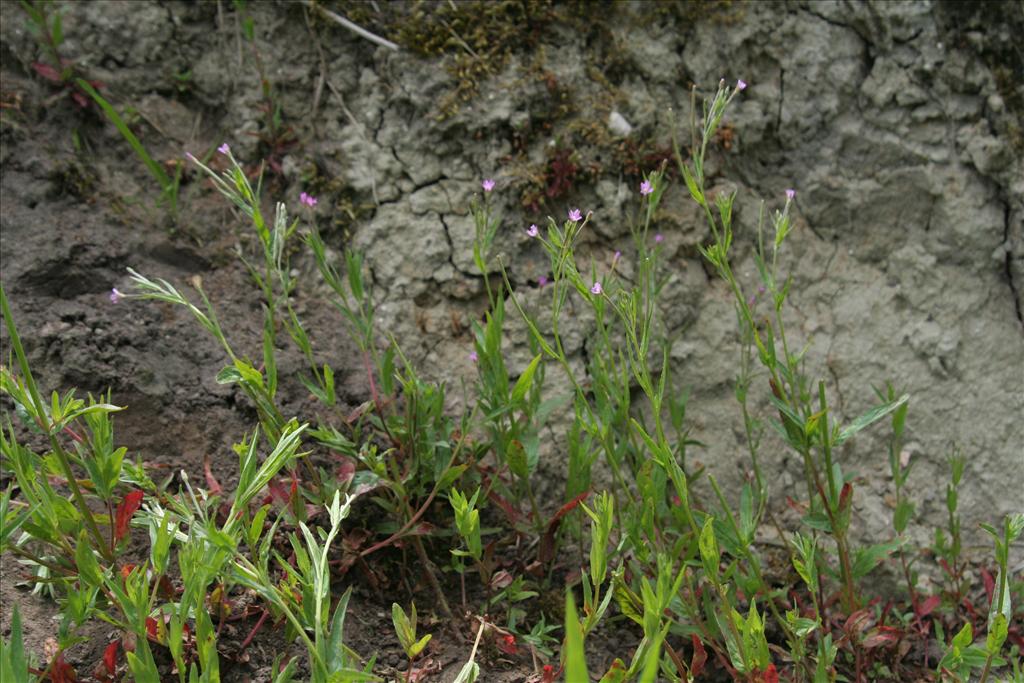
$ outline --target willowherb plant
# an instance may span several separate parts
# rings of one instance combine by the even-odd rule
[[[17,483],[0,496],[0,547],[31,567],[37,584],[62,601],[61,652],[90,618],[102,618],[124,634],[107,649],[101,680],[117,680],[119,643],[133,680],[161,681],[157,662],[165,649],[181,682],[220,680],[221,657],[216,640],[224,619],[242,590],[259,597],[244,649],[262,628],[282,627],[287,640],[302,643],[313,683],[380,680],[341,639],[352,587],[336,597],[331,581],[368,561],[387,548],[415,552],[414,574],[430,588],[451,632],[475,635],[473,650],[457,676],[459,683],[486,680],[483,638],[511,657],[525,644],[536,659],[538,681],[589,681],[585,645],[602,625],[641,634],[636,648],[615,658],[601,681],[692,681],[713,669],[741,682],[866,680],[931,672],[936,679],[988,678],[1007,662],[1019,672],[1019,653],[1004,646],[1020,638],[1009,548],[1024,530],[1020,514],[990,528],[998,568],[984,611],[970,604],[958,501],[965,460],[955,457],[946,499],[949,522],[933,549],[950,585],[941,595],[922,594],[906,534],[914,518],[903,439],[910,398],[888,384],[875,407],[845,425],[836,420],[825,383],[810,376],[804,352],[791,349],[784,315],[793,280],[780,272],[780,249],[793,230],[795,191],[787,190],[777,212],[760,209],[753,253],[759,283],[753,296],[733,273],[735,192],[709,192],[706,160],[727,109],[747,84],[721,85],[693,121],[689,153],[675,145],[679,176],[707,222],[709,235],[699,252],[732,293],[739,338],[735,395],[752,471],[738,492],[729,492],[687,456],[702,445],[689,435],[686,394],[668,353],[674,339],[661,314],[666,268],[656,217],[670,178],[665,164],[639,182],[640,210],[631,228],[635,253],[585,265],[576,256],[592,215],[578,208],[524,232],[548,258],[550,278],[540,284],[541,310],[511,284],[506,263],[492,251],[501,223],[490,213],[494,180],[483,181],[483,201],[474,200],[474,261],[484,279],[488,307],[472,330],[476,381],[464,415],[446,413],[446,385],[424,379],[396,342],[376,330],[374,301],[358,253],[347,251],[337,266],[326,239],[277,202],[272,219],[263,214],[260,181],[254,186],[226,143],[217,149],[226,171],[189,156],[252,226],[256,250],[239,252],[262,302],[260,359],[250,360],[223,326],[197,278],[198,305],[171,283],[130,271],[133,288],[111,298],[157,300],[184,307],[221,346],[228,361],[216,381],[237,385],[255,407],[258,425],[237,444],[237,485],[228,492],[209,472],[202,490],[183,471],[159,486],[115,444],[110,398],[86,401],[54,392],[47,403],[35,383],[1,287],[0,302],[20,372],[2,367],[0,387],[14,402],[16,416],[49,450],[37,454],[9,420],[0,433],[4,467]],[[302,238],[361,357],[368,393],[367,402],[343,416],[331,366],[322,362],[293,301],[302,285],[288,262]],[[891,428],[888,457],[895,494],[893,537],[864,547],[854,543],[854,479],[839,448],[862,430],[887,419]],[[772,434],[803,463],[805,498],[790,503],[802,516],[798,531],[782,527],[762,465]],[[568,475],[562,499],[540,500],[541,431],[558,411],[568,411],[565,452]],[[896,556],[906,583],[910,608],[870,601],[864,577]],[[406,680],[434,634],[419,634],[415,602],[407,614],[396,599],[391,608],[395,635],[408,660]],[[567,352],[566,319],[576,307],[589,307],[595,321],[584,369]],[[505,334],[510,310],[521,318],[528,332],[528,360],[516,374],[510,368]],[[0,662],[19,681],[30,680],[17,611]],[[302,387],[320,403],[316,419],[284,416],[280,394]],[[757,541],[766,524],[780,540],[796,578],[772,566]],[[277,371],[282,329],[305,361],[297,384]],[[149,553],[136,567],[117,556],[135,527],[149,533]],[[460,577],[464,623],[449,608],[437,557]],[[275,683],[291,681],[299,671],[296,659],[283,655],[274,665]],[[545,613],[536,598],[566,589],[564,613]],[[474,566],[485,596],[474,603],[466,591],[466,563]],[[611,490],[594,490],[598,465],[611,473]],[[902,660],[917,646],[924,666],[906,667]],[[60,652],[39,673],[65,670]],[[772,415],[758,415],[753,397],[766,398]],[[317,200],[303,192],[299,202],[311,209]],[[944,655],[927,658],[936,638]]]

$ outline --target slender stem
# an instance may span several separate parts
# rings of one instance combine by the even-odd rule
[[[112,553],[107,547],[97,525],[92,512],[87,504],[75,477],[66,453],[53,432],[52,425],[46,425],[45,430],[58,463],[66,478],[76,504],[94,540],[96,548],[108,562],[113,561]],[[37,413],[37,419],[42,420],[47,415],[36,384],[31,373],[23,347],[15,325],[4,289],[0,285],[0,303],[12,344]]]

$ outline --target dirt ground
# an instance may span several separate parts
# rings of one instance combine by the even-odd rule
[[[83,108],[31,65],[44,57],[17,2],[0,3],[0,198],[0,251],[3,282],[40,386],[110,396],[127,409],[115,419],[117,440],[159,478],[187,475],[202,482],[206,459],[222,485],[232,485],[237,462],[231,448],[257,421],[242,392],[214,381],[225,361],[222,350],[184,311],[168,304],[110,301],[110,288],[126,284],[126,267],[181,286],[198,276],[237,348],[259,358],[262,320],[258,294],[236,252],[255,248],[245,223],[183,160],[230,140],[235,155],[253,166],[267,161],[266,208],[279,199],[297,211],[300,190],[321,198],[314,219],[334,252],[351,245],[365,252],[380,299],[380,319],[428,376],[457,382],[471,374],[469,322],[479,318],[487,300],[469,257],[469,200],[482,177],[496,175],[506,224],[519,226],[576,205],[593,206],[601,216],[583,250],[598,257],[625,243],[626,190],[667,155],[666,110],[688,111],[690,82],[712,88],[718,75],[751,79],[752,98],[729,124],[738,137],[716,153],[715,168],[761,198],[797,185],[804,246],[797,246],[797,327],[832,380],[858,385],[838,398],[856,415],[874,399],[859,374],[868,368],[874,385],[891,376],[922,397],[923,415],[910,445],[924,462],[915,474],[925,519],[940,518],[945,449],[955,439],[973,454],[966,515],[977,521],[1019,506],[1024,374],[1021,148],[1022,90],[1005,82],[1021,62],[985,14],[960,17],[945,2],[844,8],[793,2],[769,16],[759,3],[626,3],[596,19],[589,4],[497,3],[479,5],[479,26],[440,3],[322,3],[402,45],[397,53],[359,37],[295,2],[250,2],[256,49],[244,40],[240,12],[229,2],[123,1],[60,4],[66,38],[60,52],[99,82],[155,159],[182,178],[176,216],[158,205],[159,190],[117,131],[93,106]],[[712,428],[732,414],[732,360],[712,353],[733,338],[726,300],[705,275],[695,248],[704,237],[682,195],[666,199],[666,247],[673,268],[671,324],[695,332],[672,351],[694,378],[697,435],[710,445],[706,459],[728,485],[742,476],[730,455],[739,433]],[[426,631],[437,634],[422,662],[432,682],[453,680],[471,647],[471,627],[462,627],[465,643],[446,633],[426,587],[399,571],[401,551],[383,552],[373,583],[355,571],[346,643],[393,675],[406,667],[391,627],[390,603],[418,601]],[[297,292],[297,307],[339,379],[342,412],[368,400],[364,369],[337,316],[312,284]],[[224,625],[224,680],[266,682],[275,654],[301,651],[268,627],[238,656],[256,616]],[[0,618],[7,633],[11,604],[20,605],[29,646],[39,653],[55,627],[56,604],[27,590],[18,564],[5,556],[0,574]],[[640,636],[627,620],[617,620],[587,641],[592,671],[605,671],[613,657],[629,658]],[[527,648],[508,656],[490,642],[482,649],[483,680],[507,683],[532,680],[538,665]],[[282,407],[289,414],[315,415],[318,408],[294,377],[304,363],[292,346],[279,349]],[[513,283],[536,290],[544,260],[511,228],[498,240],[513,259]],[[864,472],[865,535],[887,524],[885,469],[880,461]],[[67,659],[85,677],[99,661],[111,629],[91,625]],[[253,54],[258,54],[290,135],[271,138]],[[792,487],[800,465],[783,458],[771,465],[782,488]],[[457,578],[445,576],[451,604],[460,602]],[[752,199],[739,209],[748,228],[757,210]],[[615,113],[634,130],[630,137],[609,124]],[[869,436],[850,457],[880,449]],[[300,257],[295,268],[309,275],[314,266]],[[524,342],[511,352],[522,367]],[[582,330],[574,354],[585,356]],[[428,16],[446,17],[445,31]],[[550,586],[556,604],[564,587]]]

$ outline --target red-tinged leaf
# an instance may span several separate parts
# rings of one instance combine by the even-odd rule
[[[843,627],[844,631],[850,635],[858,634],[868,629],[872,623],[872,612],[867,609],[861,609],[851,614],[847,619]]]
[[[122,565],[120,569],[120,573],[123,580],[127,579],[130,574],[136,569],[136,565],[131,563],[127,563]]]
[[[77,106],[82,109],[88,109],[90,106],[90,102],[85,95],[75,89],[69,94]]]
[[[542,668],[542,676],[541,683],[554,683],[557,676],[561,673],[561,669],[556,670],[551,664],[545,664]]]
[[[273,478],[268,484],[269,495],[266,502],[276,502],[286,506],[290,499],[290,490],[280,478]]]
[[[779,675],[775,666],[774,663],[769,663],[768,667],[761,674],[761,681],[764,683],[779,683]]]
[[[146,627],[147,635],[150,639],[154,641],[158,641],[158,622],[152,617],[146,617]]]
[[[991,573],[984,567],[981,568],[981,573],[987,598],[987,603],[991,605],[993,600],[995,585],[995,580]]]
[[[211,468],[209,457],[204,457],[204,472],[207,486],[210,494],[215,495],[219,495],[223,493],[223,489],[222,487],[214,475]]]
[[[866,649],[870,649],[883,646],[889,646],[897,643],[900,639],[900,633],[891,627],[883,627],[872,631],[862,640],[861,645]]]
[[[577,507],[584,500],[589,496],[589,490],[578,495],[561,507],[552,517],[548,524],[547,529],[539,544],[538,553],[538,560],[544,564],[548,564],[553,559],[554,553],[555,537],[561,522],[562,518]]]
[[[336,471],[336,476],[340,487],[347,487],[354,477],[356,470],[356,464],[353,458],[342,456],[338,458],[339,460],[339,465]]]
[[[941,597],[938,595],[933,595],[924,600],[923,602],[919,603],[917,615],[920,619],[931,613],[934,609],[940,605],[941,601]]]
[[[515,655],[519,653],[518,646],[517,647],[515,636],[510,634],[499,635],[496,640],[496,647],[502,652],[509,655]]]
[[[118,648],[120,644],[120,640],[114,640],[105,648],[103,658],[103,663],[108,674],[112,676],[116,673]]]
[[[853,488],[851,483],[847,482],[843,486],[840,493],[839,504],[838,508],[840,511],[847,510],[852,502]]]
[[[50,677],[51,683],[77,683],[77,674],[74,668],[65,662],[62,650],[56,656],[50,670]]]
[[[136,490],[128,493],[117,507],[115,519],[115,541],[119,541],[127,534],[132,516],[140,508],[144,493],[140,490]]]
[[[31,65],[33,69],[38,75],[47,80],[54,83],[62,83],[61,72],[52,66],[51,65],[39,62],[33,62]]]
[[[938,561],[940,565],[947,574],[949,576],[952,578],[955,578],[954,573],[950,567],[948,563],[944,558],[940,558]]]
[[[690,665],[690,673],[693,678],[697,678],[703,670],[707,661],[707,654],[701,640],[696,634],[692,634],[691,637],[693,645],[693,653]]]
[[[511,584],[514,580],[512,574],[505,570],[498,570],[493,576],[490,582],[491,589],[497,591],[502,589]]]

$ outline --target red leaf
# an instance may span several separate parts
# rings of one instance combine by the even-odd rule
[[[496,643],[498,649],[505,654],[514,655],[518,654],[518,648],[516,642],[515,636],[508,633],[507,635],[499,636]]]
[[[39,62],[35,62],[31,64],[33,69],[38,75],[47,80],[56,83],[62,82],[61,73],[51,65]]]
[[[838,509],[842,511],[848,508],[852,502],[853,488],[851,484],[848,482],[843,485],[840,494]]]
[[[761,681],[764,683],[779,683],[779,675],[774,664],[770,663],[761,676]]]
[[[64,661],[63,652],[59,652],[56,656],[50,671],[50,677],[51,683],[75,683],[78,681],[76,670]]]
[[[108,673],[112,676],[115,674],[116,670],[118,649],[120,642],[119,640],[115,640],[108,645],[105,649],[103,657],[103,663]]]
[[[981,572],[987,597],[987,602],[991,605],[993,598],[995,587],[995,581],[991,573],[984,567],[982,567]]]
[[[144,493],[140,490],[128,492],[117,508],[115,520],[115,540],[119,541],[127,534],[132,516],[140,508]]]
[[[568,502],[563,505],[552,517],[548,524],[547,530],[539,545],[538,558],[541,562],[546,564],[553,558],[554,550],[555,536],[559,527],[562,518],[577,507],[584,500],[589,496],[589,490],[578,495]]]
[[[545,664],[542,668],[542,679],[541,683],[554,683],[556,677],[561,671],[561,669],[557,670],[550,664]]]
[[[941,597],[938,595],[934,595],[929,597],[921,603],[919,603],[917,615],[919,618],[923,618],[932,612],[941,602]]]
[[[692,634],[691,637],[694,649],[690,665],[690,675],[694,678],[700,675],[704,668],[707,660],[707,654],[701,640],[696,634]]]
[[[208,456],[204,458],[204,470],[207,486],[211,495],[220,495],[224,490],[212,472],[209,458]]]
[[[891,627],[882,627],[871,632],[864,638],[861,644],[865,649],[871,649],[876,647],[892,645],[900,640],[900,635],[898,631]]]
[[[352,458],[341,456],[339,459],[340,462],[336,474],[339,486],[346,487],[352,480],[356,471],[356,463]]]
[[[862,609],[850,614],[843,626],[843,630],[848,634],[852,636],[863,632],[872,626],[873,616],[871,611],[867,609]]]

